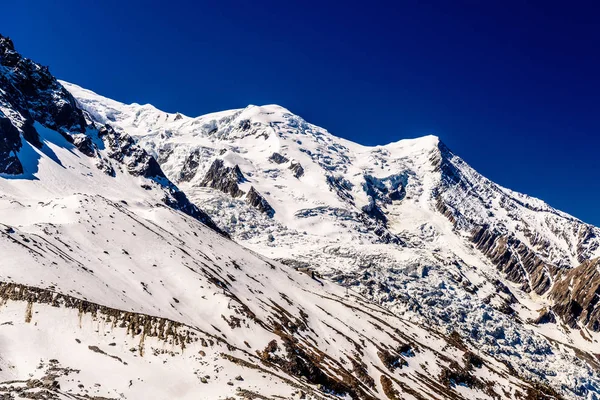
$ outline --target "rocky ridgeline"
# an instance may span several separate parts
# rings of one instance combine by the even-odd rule
[[[204,178],[199,185],[203,187],[210,187],[221,191],[230,195],[235,198],[240,197],[245,193],[239,188],[239,184],[245,181],[243,174],[237,165],[230,167],[225,166],[223,160],[219,159],[215,159],[206,174]]]
[[[533,291],[539,295],[546,293],[551,287],[553,278],[558,270],[555,266],[545,262],[529,247],[513,235],[501,234],[494,230],[488,226],[482,226],[477,228],[473,231],[471,239],[475,246],[496,265],[499,270],[503,272],[510,281],[521,284],[521,290],[528,292]]]
[[[0,173],[16,175],[23,173],[23,167],[17,155],[22,146],[21,136],[30,143],[39,148],[43,145],[34,126],[34,121],[58,132],[75,145],[86,155],[90,155],[90,141],[86,139],[85,131],[86,123],[82,111],[76,106],[76,102],[72,95],[62,87],[50,73],[49,69],[21,56],[15,49],[12,41],[7,37],[0,35],[0,99],[0,104],[3,110],[0,114]]]
[[[55,307],[61,307],[79,310],[80,315],[90,313],[95,319],[100,319],[109,325],[125,329],[129,335],[136,336],[153,337],[172,345],[182,348],[191,343],[200,340],[200,335],[219,341],[223,340],[206,333],[202,333],[197,329],[169,319],[115,309],[52,291],[20,284],[5,282],[0,282],[0,298],[2,302],[11,301],[19,301],[26,302],[27,306],[24,318],[27,323],[32,322],[35,304],[45,304]],[[139,352],[143,355],[143,339],[140,343]]]
[[[545,205],[537,206],[534,201],[528,202],[508,195],[498,187],[473,171],[441,143],[430,159],[436,172],[440,173],[441,183],[436,194],[436,208],[452,222],[456,229],[468,231],[473,244],[484,255],[511,281],[520,285],[521,290],[548,296],[557,303],[551,309],[572,328],[577,328],[580,324],[594,331],[600,331],[600,324],[595,309],[596,277],[589,258],[599,247],[598,228],[561,214]],[[571,246],[571,253],[567,254],[537,232],[531,222],[517,213],[518,207],[549,215],[545,221],[556,236]],[[484,223],[486,216],[494,218],[494,208],[489,199],[500,198],[499,204],[523,226],[521,230],[527,240],[523,241],[501,224]],[[483,205],[477,215],[456,198],[448,195],[458,191],[470,193],[467,203]],[[580,266],[572,265],[568,260],[570,256],[584,263]],[[581,290],[572,290],[576,281]],[[567,226],[563,227],[558,224],[566,222]]]
[[[35,122],[60,133],[71,144],[88,157],[95,158],[97,167],[108,175],[115,176],[115,166],[104,155],[98,145],[103,141],[107,157],[117,162],[118,167],[123,166],[126,172],[134,176],[139,176],[153,180],[165,193],[163,200],[166,205],[181,211],[197,219],[221,234],[226,235],[212,220],[209,216],[189,201],[185,194],[167,179],[157,161],[137,144],[134,139],[125,133],[118,133],[110,125],[102,126],[97,130],[92,121],[86,123],[86,114],[79,108],[75,99],[50,73],[48,69],[20,55],[9,38],[0,35],[0,103],[3,111],[0,111],[0,173],[18,175],[24,172],[18,153],[22,146],[22,138],[38,148],[43,146],[39,135],[34,126]]]

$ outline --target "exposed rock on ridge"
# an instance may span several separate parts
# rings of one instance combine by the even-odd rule
[[[245,193],[239,188],[238,184],[246,180],[245,179],[241,171],[237,165],[233,167],[226,167],[222,159],[215,159],[204,178],[199,185],[205,187],[210,187],[229,194],[233,197],[239,197]]]
[[[586,261],[579,266],[567,271],[562,271],[557,275],[555,284],[549,294],[549,296],[554,302],[552,309],[556,314],[560,315],[565,322],[572,328],[578,328],[579,324],[596,332],[600,331],[600,309],[599,305],[600,293],[600,258]]]

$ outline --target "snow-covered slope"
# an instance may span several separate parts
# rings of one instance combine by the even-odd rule
[[[163,112],[149,105],[126,105],[65,82],[63,83],[93,120],[134,136],[140,145],[157,158],[166,174],[201,208],[239,242],[261,254],[300,269],[313,269],[415,322],[431,324],[448,333],[455,331],[482,351],[508,363],[520,374],[549,383],[567,396],[597,398],[600,381],[595,354],[600,353],[596,320],[580,320],[575,307],[553,307],[557,295],[547,296],[558,278],[581,262],[600,256],[600,230],[557,210],[536,199],[507,190],[481,176],[433,136],[396,142],[384,146],[366,147],[336,137],[277,105],[255,106],[192,118]]]
[[[559,397],[550,387],[531,381],[494,356],[479,353],[475,346],[456,332],[449,334],[398,317],[394,313],[308,271],[298,270],[250,251],[231,240],[167,178],[154,158],[139,147],[125,132],[89,123],[69,93],[42,67],[18,55],[9,39],[0,36],[0,258],[0,394],[5,398],[84,399],[218,399],[343,398],[366,399],[548,398]],[[275,203],[261,185],[249,197],[250,172],[244,168],[240,189],[250,205],[239,208],[273,228],[272,218],[286,212],[279,204],[272,214],[261,199]],[[365,221],[356,223],[357,239],[400,244],[382,225]],[[243,163],[233,151],[222,168]],[[222,188],[221,168],[215,168],[214,185]],[[319,171],[306,161],[305,177]],[[240,176],[233,166],[226,176]],[[298,217],[289,214],[290,223]]]

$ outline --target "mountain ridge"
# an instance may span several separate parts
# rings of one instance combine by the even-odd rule
[[[562,343],[578,343],[576,336],[595,337],[596,321],[579,317],[575,308],[554,302],[569,295],[549,293],[564,271],[576,269],[582,261],[598,257],[600,230],[527,195],[511,191],[480,175],[435,136],[403,140],[380,146],[363,146],[337,137],[289,112],[251,107],[180,120],[160,112],[137,119],[137,110],[125,107],[112,113],[121,130],[132,132],[142,147],[157,155],[168,176],[179,182],[183,190],[236,240],[255,251],[294,266],[313,269],[416,322],[433,321],[448,330],[457,329],[491,354],[499,354],[520,370],[548,376],[555,367],[532,367],[515,357],[519,351],[537,358],[537,350],[525,342],[540,344],[549,340],[544,310],[553,310],[557,322],[548,322],[559,329],[549,336]],[[240,192],[257,191],[274,211],[272,215],[261,214],[223,186],[203,184],[215,163],[239,170],[245,179],[235,181]],[[87,92],[80,96],[77,87],[66,84],[84,108],[104,119],[103,97]],[[301,166],[304,174],[297,179],[289,170],[293,163]],[[578,344],[583,351],[600,352],[596,345]],[[570,328],[562,329],[557,321],[568,321]],[[556,346],[550,341],[540,348],[550,349]],[[482,319],[466,317],[470,312]],[[427,308],[419,304],[427,298]]]
[[[482,398],[544,399],[595,398],[599,392],[598,346],[593,297],[575,298],[557,284],[553,297],[537,295],[531,276],[556,279],[574,269],[575,258],[595,255],[593,231],[581,239],[573,233],[579,226],[550,213],[542,216],[517,202],[456,157],[445,156],[436,138],[397,142],[388,146],[364,147],[336,137],[285,110],[254,107],[193,118],[163,113],[152,106],[123,106],[86,92],[73,103],[39,92],[49,84],[60,95],[64,87],[33,61],[20,59],[11,43],[0,59],[3,86],[20,73],[25,84],[10,97],[0,97],[1,110],[15,129],[0,134],[22,145],[0,157],[16,156],[25,171],[0,174],[0,280],[2,351],[0,362],[0,394],[53,398],[249,398],[375,399]],[[85,118],[83,132],[55,122],[54,111],[63,105]],[[30,142],[22,128],[28,120],[40,140]],[[473,228],[491,222],[480,236],[488,239],[473,243]],[[523,253],[535,255],[538,264],[511,257]],[[17,99],[42,100],[32,108]],[[594,268],[581,268],[582,284]],[[572,313],[580,302],[586,312]],[[219,233],[223,230],[242,246]]]

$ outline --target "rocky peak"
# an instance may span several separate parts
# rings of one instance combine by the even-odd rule
[[[118,133],[109,125],[106,125],[99,130],[98,135],[106,144],[109,151],[108,156],[125,165],[129,173],[135,176],[142,176],[146,178],[166,178],[157,161],[138,145],[137,145],[132,137],[126,134]]]
[[[86,155],[90,155],[89,144],[76,135],[85,133],[86,124],[82,111],[76,106],[76,102],[72,95],[64,89],[50,73],[49,69],[21,56],[15,49],[12,41],[8,38],[0,35],[0,98],[0,104],[4,109],[2,127],[0,131],[0,156],[4,161],[0,167],[0,173],[19,174],[23,172],[22,166],[17,154],[22,147],[21,136],[36,147],[41,148],[42,144],[34,127],[34,121],[58,132],[70,142],[81,148]]]
[[[225,166],[223,159],[215,159],[204,178],[199,185],[203,187],[210,187],[229,194],[234,197],[239,197],[245,193],[239,188],[238,184],[245,181],[243,174],[237,165],[230,167]]]
[[[19,112],[24,113],[26,118],[30,115],[35,120],[48,128],[56,130],[69,139],[69,134],[73,132],[84,133],[86,124],[82,111],[76,106],[76,102],[72,95],[52,76],[48,68],[23,57],[14,50],[14,46],[9,38],[1,37],[0,42],[0,64],[4,69],[1,74],[4,82],[2,86],[7,92],[2,96],[4,100],[19,108]]]
[[[265,198],[252,186],[246,196],[246,201],[251,205],[271,218],[275,215],[275,211]]]

